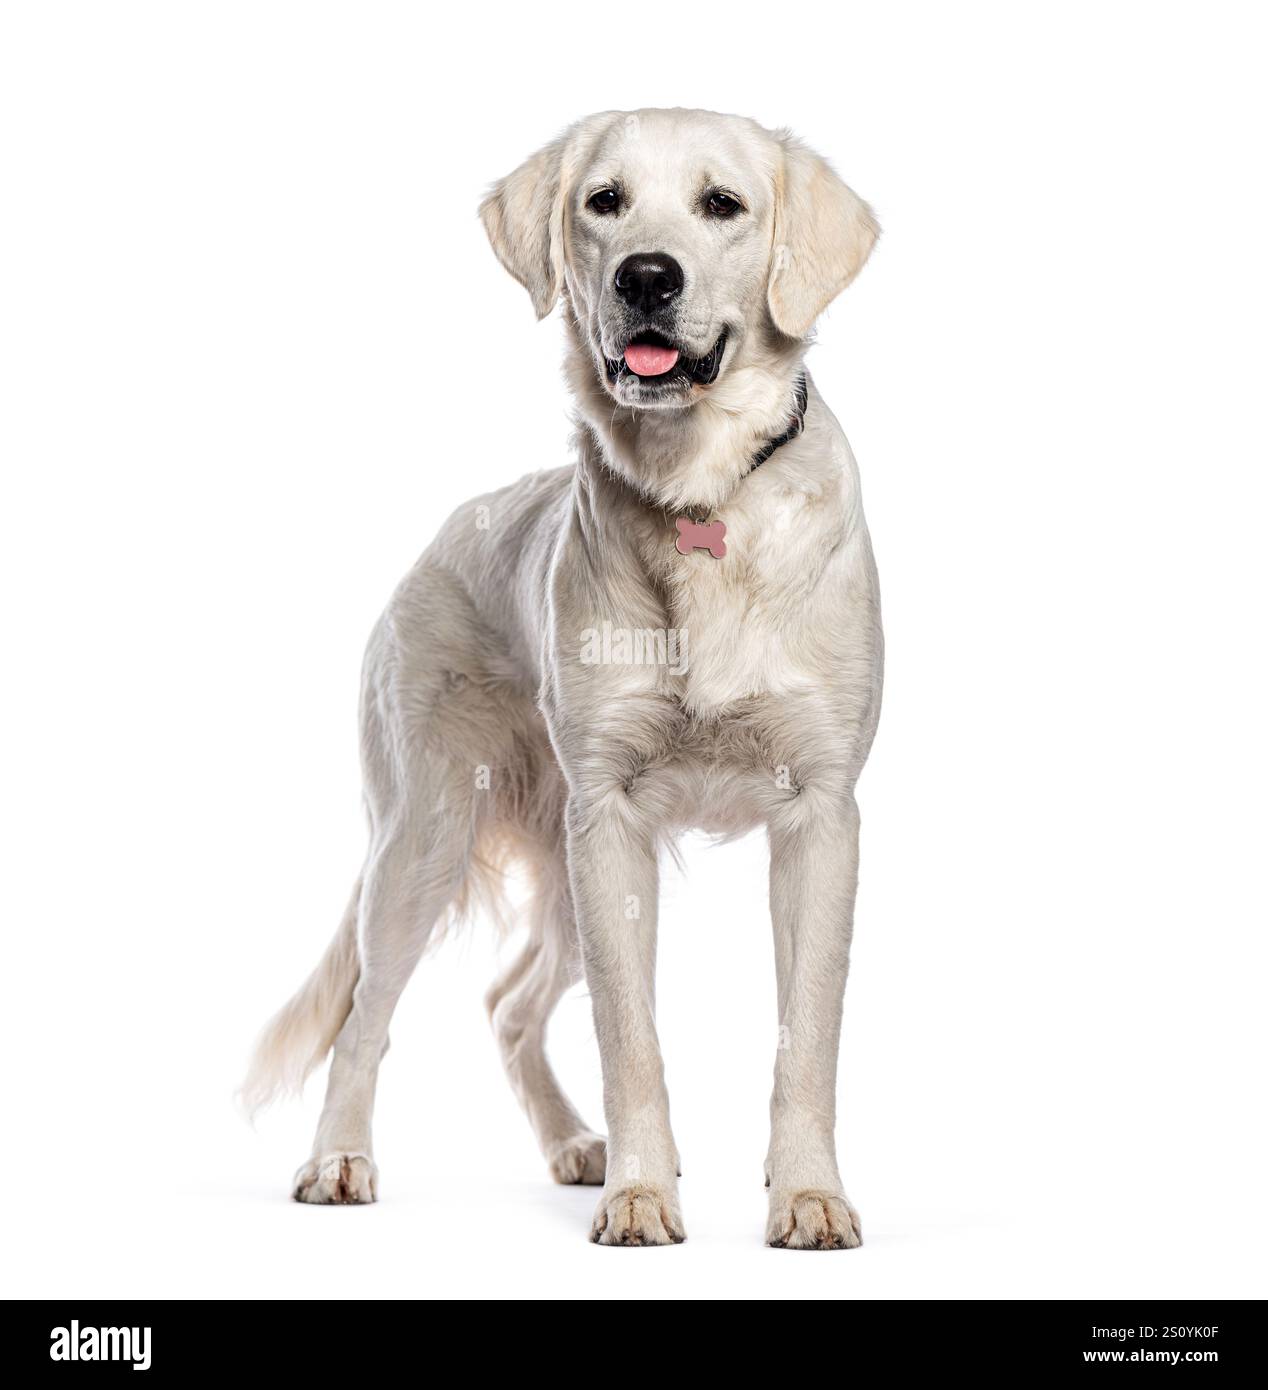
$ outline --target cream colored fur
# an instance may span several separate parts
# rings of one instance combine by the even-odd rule
[[[804,432],[746,477],[753,451],[786,427],[813,320],[865,262],[878,231],[868,207],[804,145],[741,118],[677,110],[601,114],[581,121],[493,188],[480,210],[495,252],[544,315],[562,298],[578,424],[575,462],[475,499],[454,514],[398,589],[370,640],[364,671],[362,746],[370,849],[344,923],[313,976],[264,1031],[245,1093],[253,1106],[302,1081],[334,1043],[325,1108],[294,1196],[309,1203],[372,1201],[378,1192],[370,1133],[375,1083],[394,1006],[436,927],[511,855],[528,865],[535,885],[525,947],[491,989],[487,1002],[507,1071],[557,1181],[604,1183],[591,1238],[608,1245],[664,1244],[684,1239],[675,1148],[653,1015],[658,853],[685,826],[736,835],[763,826],[769,838],[780,1030],[767,1157],[770,1244],[801,1248],[850,1248],[862,1238],[839,1177],[834,1138],[837,1048],[852,929],[859,820],[853,792],[879,718],[882,648],[877,583],[854,460],[842,431],[810,381]],[[641,251],[673,255],[686,280],[673,309],[673,337],[693,360],[728,333],[718,379],[666,396],[639,377],[608,375],[633,325],[612,283],[621,260]],[[604,1073],[607,1142],[584,1123],[557,1084],[544,1051],[547,1020],[559,997],[585,972]],[[586,661],[585,634],[603,627],[688,633],[687,666]],[[675,551],[677,515],[725,520],[727,556]],[[740,197],[741,214],[723,220],[706,213],[701,198],[716,185]],[[620,186],[620,214],[599,215],[588,203],[595,188]]]

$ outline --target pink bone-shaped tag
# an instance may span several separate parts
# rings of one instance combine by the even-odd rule
[[[678,518],[675,523],[679,534],[676,541],[676,548],[681,555],[690,555],[695,548],[707,549],[713,558],[723,558],[726,554],[726,546],[724,540],[726,529],[725,523],[718,521],[707,524],[696,523],[686,518]]]

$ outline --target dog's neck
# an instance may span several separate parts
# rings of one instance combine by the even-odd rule
[[[674,410],[637,410],[616,405],[598,380],[592,356],[581,340],[580,331],[569,315],[568,378],[588,436],[604,465],[651,505],[685,514],[705,516],[717,510],[732,496],[767,443],[785,433],[795,410],[805,345],[792,344],[761,367],[735,365],[690,408]]]

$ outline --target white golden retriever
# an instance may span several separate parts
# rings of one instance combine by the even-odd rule
[[[370,1203],[377,1193],[370,1129],[376,1080],[395,1004],[435,930],[519,860],[533,877],[527,945],[490,990],[487,1003],[507,1072],[557,1182],[603,1184],[590,1236],[605,1245],[658,1245],[683,1241],[676,1151],[653,1012],[659,847],[683,827],[733,834],[767,828],[780,1024],[766,1168],[770,1245],[823,1250],[858,1246],[861,1225],[842,1188],[835,1150],[835,1078],[856,884],[858,820],[854,789],[875,732],[881,697],[882,644],[877,582],[854,461],[843,432],[805,373],[803,360],[815,318],[861,269],[879,232],[870,210],[821,159],[788,135],[737,117],[681,109],[599,114],[579,122],[495,186],[480,209],[494,251],[545,317],[562,298],[578,424],[575,464],[531,476],[459,508],[400,586],[371,637],[364,668],[361,742],[371,835],[368,855],[337,935],[309,980],[265,1029],[244,1091],[251,1107],[301,1083],[334,1045],[328,1090],[311,1157],[295,1177],[294,1196],[304,1203]],[[607,1141],[585,1124],[554,1078],[543,1044],[551,1010],[585,970],[603,1068]]]

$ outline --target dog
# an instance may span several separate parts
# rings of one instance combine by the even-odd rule
[[[303,1204],[371,1203],[379,1190],[370,1132],[376,1080],[393,1011],[414,967],[442,926],[493,894],[511,863],[531,876],[526,945],[488,992],[487,1005],[505,1068],[556,1182],[603,1185],[590,1236],[604,1246],[656,1246],[684,1240],[675,1146],[653,1011],[659,850],[687,827],[728,835],[767,829],[780,1032],[765,1166],[770,1246],[838,1250],[861,1244],[860,1220],[843,1191],[834,1143],[836,1067],[853,923],[859,819],[854,790],[878,724],[883,652],[877,577],[851,448],[803,365],[814,321],[866,262],[879,230],[870,207],[797,138],[739,117],[686,109],[603,113],[581,120],[493,187],[479,209],[492,249],[544,318],[561,300],[568,339],[566,373],[578,414],[574,464],[532,475],[459,508],[401,584],[371,636],[364,666],[360,729],[370,847],[337,933],[311,977],[264,1029],[243,1092],[252,1110],[302,1082],[334,1048],[313,1154],[296,1175],[292,1195]],[[606,1139],[584,1122],[555,1079],[543,1044],[551,1010],[583,973],[590,993],[603,1074]],[[623,659],[582,660],[584,636],[600,630],[689,634],[690,662]]]

